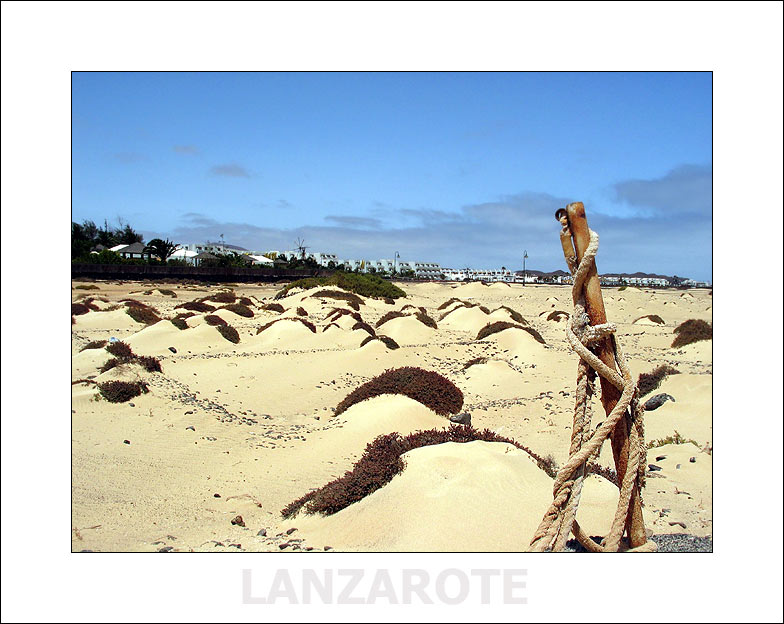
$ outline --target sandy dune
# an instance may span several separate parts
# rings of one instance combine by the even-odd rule
[[[570,311],[570,287],[464,284],[401,284],[409,296],[392,304],[366,298],[359,312],[372,328],[385,312],[405,309],[406,316],[385,322],[376,332],[393,338],[401,347],[393,350],[377,339],[359,347],[368,335],[351,316],[330,314],[347,302],[300,291],[275,301],[276,287],[250,284],[229,287],[252,300],[252,319],[222,309],[214,312],[238,331],[240,343],[230,343],[198,313],[187,319],[188,329],[180,330],[168,320],[182,311],[176,305],[225,290],[226,286],[160,285],[177,293],[176,298],[160,293],[158,284],[104,282],[89,294],[107,299],[106,308],[129,296],[153,306],[164,320],[148,327],[134,321],[122,309],[78,315],[72,329],[72,380],[89,380],[72,385],[73,465],[73,550],[151,551],[169,548],[182,551],[381,550],[523,550],[551,500],[552,480],[522,451],[501,442],[448,443],[408,452],[405,471],[371,495],[329,517],[299,515],[284,521],[279,511],[294,500],[348,472],[376,435],[449,427],[449,419],[402,395],[383,395],[358,404],[336,417],[333,410],[348,393],[388,369],[414,365],[444,375],[464,393],[464,407],[477,429],[488,428],[562,464],[568,458],[577,359],[566,345],[564,323],[545,320],[554,309]],[[663,442],[649,451],[648,462],[662,469],[649,471],[645,494],[647,526],[656,533],[712,534],[711,468],[712,426],[712,341],[672,349],[673,329],[690,317],[711,321],[712,299],[706,291],[651,291],[604,289],[608,318],[615,324],[635,376],[667,362],[682,372],[668,377],[654,393],[665,392],[676,398],[646,415],[647,440]],[[612,517],[618,490],[606,480],[592,475],[586,486],[578,517],[590,533],[604,534]],[[113,336],[127,342],[136,354],[159,357],[163,373],[150,373],[134,362],[99,373],[110,356],[104,349],[79,350],[89,342]],[[143,381],[150,391],[127,402],[114,404],[101,399],[95,384],[110,380]],[[511,328],[476,341],[476,333],[489,322],[513,320],[503,304],[522,314],[543,337],[544,345],[523,329]],[[438,323],[438,330],[423,324],[413,315],[421,305]],[[492,314],[455,302],[439,311],[438,307],[454,297],[485,306]],[[665,325],[633,321],[648,313],[662,316]],[[607,444],[597,461],[612,467],[612,455]],[[273,300],[284,307],[283,313],[260,308]],[[281,319],[257,335],[258,328],[276,319]],[[314,323],[315,333],[295,318]],[[594,424],[602,412],[597,397]],[[245,527],[230,522],[241,514]],[[677,433],[682,444],[668,443]],[[298,306],[309,314],[299,318]]]

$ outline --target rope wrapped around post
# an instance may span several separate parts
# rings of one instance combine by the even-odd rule
[[[616,327],[611,323],[591,325],[586,309],[584,285],[588,274],[593,265],[599,242],[598,234],[589,229],[590,241],[578,265],[572,244],[572,236],[566,214],[559,210],[559,219],[562,225],[561,239],[567,264],[573,276],[573,294],[574,309],[566,328],[567,339],[571,347],[579,356],[575,409],[569,459],[556,475],[553,491],[553,500],[531,541],[529,549],[535,552],[563,550],[570,533],[590,552],[617,552],[621,550],[640,552],[656,551],[656,544],[650,540],[629,549],[622,542],[624,530],[631,516],[633,494],[641,489],[645,471],[647,451],[644,439],[643,409],[638,400],[637,388],[615,335]],[[623,417],[629,422],[629,454],[625,472],[619,485],[620,495],[610,532],[599,546],[581,528],[575,519],[585,476],[586,461],[599,455],[602,446]],[[591,402],[597,373],[620,391],[620,398],[602,423],[591,433]],[[606,338],[611,341],[618,372],[607,365],[590,348]]]

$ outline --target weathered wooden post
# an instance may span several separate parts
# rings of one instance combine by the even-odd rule
[[[577,265],[581,261],[590,242],[590,235],[583,202],[575,202],[556,212],[556,218],[560,220],[566,219],[571,233],[574,248],[572,251],[568,238],[562,238],[565,256],[574,256]],[[590,268],[583,288],[586,312],[592,325],[599,325],[607,322],[598,273],[594,261]],[[629,426],[630,418],[628,410],[626,416],[618,421],[611,436],[611,443],[619,484],[623,481],[626,472],[629,455]],[[638,488],[635,484],[631,497],[629,513],[627,515],[626,530],[632,549],[647,542]],[[620,398],[620,391],[606,379],[600,376],[601,390],[601,398],[604,409],[608,416]],[[602,361],[613,370],[617,370],[612,342],[612,337],[608,336],[599,341],[593,350]]]

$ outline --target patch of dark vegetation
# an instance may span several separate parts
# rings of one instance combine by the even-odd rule
[[[238,303],[249,307],[253,305],[252,301],[249,297],[243,296],[238,298]]]
[[[281,304],[277,303],[268,303],[263,305],[261,309],[263,310],[282,313],[286,310]]]
[[[691,319],[682,323],[673,330],[676,336],[672,344],[672,348],[678,348],[686,345],[705,340],[712,340],[712,325],[703,320],[697,319]]]
[[[341,329],[339,325],[336,323],[332,322],[327,325],[326,325],[322,331],[322,333],[326,332],[330,327],[335,327],[339,329]]]
[[[91,284],[81,284],[74,286],[74,289],[81,290],[100,290],[100,289],[97,285]]]
[[[98,384],[98,388],[101,395],[109,402],[118,403],[126,402],[142,394],[148,392],[148,386],[143,382],[110,381]]]
[[[441,304],[437,309],[440,310],[444,309],[456,302],[464,303],[461,299],[452,297],[454,298],[451,298],[447,301]]]
[[[180,316],[170,319],[169,319],[172,324],[180,330],[185,330],[189,328],[189,327],[183,316],[182,318]]]
[[[116,357],[120,358],[129,359],[134,357],[134,354],[131,348],[127,343],[120,341],[115,341],[109,343],[105,348],[107,352]]]
[[[220,309],[225,309],[230,311],[240,316],[247,318],[253,318],[254,314],[252,310],[247,306],[237,303],[225,305]]]
[[[390,337],[383,335],[368,335],[360,344],[360,348],[364,346],[370,342],[374,340],[378,340],[382,342],[387,348],[391,350],[398,349],[399,345]]]
[[[276,294],[275,298],[279,299],[286,296],[290,290],[297,288],[308,289],[320,286],[335,286],[349,292],[362,296],[374,298],[395,299],[407,296],[404,291],[390,282],[372,274],[364,274],[344,273],[339,271],[327,277],[306,278],[289,283]]]
[[[620,286],[618,289],[619,292],[626,290],[627,286],[623,285],[625,286]]]
[[[219,303],[228,304],[234,303],[236,299],[236,294],[232,291],[223,291],[208,296],[203,299]]]
[[[439,319],[440,322],[442,320],[452,313],[462,308],[472,308],[477,307],[484,313],[489,315],[490,311],[486,306],[482,305],[468,301],[461,300],[457,299],[454,299],[447,303],[458,301],[460,305],[458,305],[442,314]]]
[[[227,340],[237,345],[240,341],[240,337],[236,329],[231,326],[227,324],[228,325],[220,325],[216,327],[219,333]]]
[[[299,306],[296,310],[297,315],[302,316],[306,316],[310,315],[308,313],[303,307]]]
[[[353,405],[367,399],[386,394],[401,394],[418,401],[438,414],[446,415],[458,412],[463,404],[463,395],[460,389],[447,379],[435,372],[416,367],[404,367],[388,370],[354,390],[341,401],[336,408],[336,415],[340,414]]]
[[[404,312],[395,310],[385,313],[375,324],[376,328],[378,328],[385,323],[395,318],[407,316]]]
[[[453,425],[446,429],[434,429],[416,432],[405,436],[395,433],[379,436],[367,445],[362,456],[354,465],[352,469],[340,477],[290,503],[281,512],[283,519],[289,519],[301,511],[308,514],[332,515],[361,500],[384,486],[405,469],[404,454],[417,448],[448,443],[466,443],[476,441],[507,443],[529,454],[549,476],[554,477],[557,471],[557,465],[553,457],[542,458],[521,444],[487,429],[478,430],[469,425]],[[588,470],[599,469],[605,472],[604,476],[614,477],[613,471],[590,464]]]
[[[84,315],[90,312],[90,308],[83,303],[72,303],[72,316]]]
[[[360,313],[355,311],[351,311],[347,309],[343,308],[333,308],[332,312],[326,316],[326,320],[336,321],[345,315],[351,316],[355,321],[360,322],[364,322],[362,317]]]
[[[99,373],[104,373],[120,365],[131,360],[126,359],[121,359],[116,357],[110,359],[102,365],[99,369]]]
[[[386,304],[391,305],[395,305],[395,300],[389,297],[385,297],[382,299]]]
[[[173,298],[177,298],[177,295],[175,291],[168,289],[158,289],[159,293],[163,295],[172,297]]]
[[[663,325],[665,322],[660,316],[653,314],[648,315],[644,315],[634,320],[633,323],[643,319],[647,319],[657,324]]]
[[[73,314],[71,319],[72,321],[72,325],[75,325],[76,323],[75,315],[74,317]]]
[[[216,309],[216,307],[201,301],[195,300],[197,301],[192,301],[183,303],[176,306],[176,309],[183,309],[203,313],[214,312]]]
[[[425,312],[420,310],[414,315],[418,320],[425,325],[434,329],[438,329],[437,324],[434,319],[433,319]]]
[[[546,320],[560,322],[561,319],[568,319],[569,313],[559,310],[554,310],[547,315]]]
[[[99,349],[103,348],[107,345],[108,341],[106,340],[95,340],[88,343],[80,349],[80,352],[90,349]]]
[[[226,321],[219,316],[215,315],[206,315],[203,320],[209,325],[213,326],[217,326],[228,325]]]
[[[346,301],[346,304],[353,309],[357,311],[359,310],[359,306],[365,303],[363,299],[355,294],[351,293],[346,293],[341,291],[328,289],[319,291],[310,296],[314,298],[328,298]]]
[[[504,310],[509,313],[512,320],[520,324],[526,325],[530,324],[528,322],[520,313],[505,305],[503,305],[492,311]]]
[[[309,321],[298,317],[290,317],[286,318],[279,318],[269,322],[257,329],[256,335],[260,334],[274,324],[281,321],[293,321],[301,323],[308,328],[311,332],[316,333],[316,326]]]
[[[150,306],[138,300],[131,298],[125,298],[120,300],[120,302],[125,304],[126,307],[133,307],[146,308]]]
[[[161,319],[153,308],[145,306],[145,307],[134,306],[127,307],[126,313],[135,321],[147,325],[152,325],[160,321]]]
[[[668,375],[678,374],[681,372],[670,365],[664,364],[657,367],[649,373],[640,373],[637,384],[640,399],[658,388]]]
[[[368,324],[363,321],[358,321],[352,326],[351,330],[364,330],[373,337],[376,334],[375,329]]]
[[[504,321],[497,321],[487,325],[480,330],[477,335],[476,340],[480,340],[496,333],[512,328],[520,329],[528,333],[538,342],[542,344],[546,344],[543,338],[539,332],[533,328]]]
[[[484,364],[488,362],[488,358],[484,356],[480,356],[470,360],[464,364],[463,369],[464,371],[471,367],[475,365]]]
[[[135,362],[142,366],[146,370],[149,372],[162,372],[161,364],[159,359],[155,357],[151,356],[138,356],[135,358]]]

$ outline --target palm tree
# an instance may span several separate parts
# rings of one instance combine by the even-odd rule
[[[164,240],[157,238],[150,241],[144,249],[144,253],[148,253],[160,259],[164,264],[168,259],[177,249],[178,245],[167,239]]]

